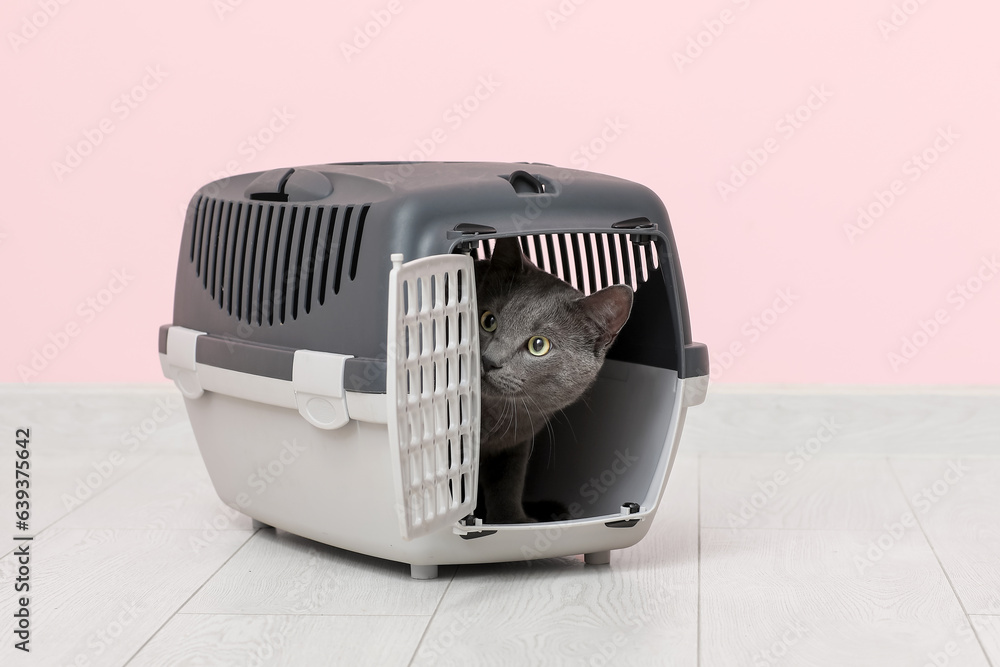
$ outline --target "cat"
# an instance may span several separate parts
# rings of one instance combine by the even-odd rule
[[[515,238],[497,239],[490,259],[476,261],[481,369],[481,406],[480,485],[485,506],[485,523],[523,523],[536,521],[526,514],[522,501],[527,464],[536,435],[555,413],[577,401],[595,381],[606,353],[627,320],[632,307],[633,291],[626,285],[611,286],[587,296],[569,284],[531,264]]]

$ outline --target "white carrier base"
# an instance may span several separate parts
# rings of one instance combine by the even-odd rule
[[[605,524],[622,518],[616,514],[558,522],[505,525],[482,525],[471,530],[497,531],[479,536],[459,524],[406,541],[400,535],[387,425],[353,420],[338,429],[328,430],[315,427],[302,418],[295,408],[274,406],[205,390],[199,398],[184,400],[207,470],[222,501],[258,522],[343,549],[411,564],[414,578],[434,578],[437,565],[512,561],[586,554],[590,563],[607,562],[607,551],[633,546],[646,534],[659,504],[674,459],[687,406],[702,401],[705,392],[689,387],[670,370],[636,367],[656,385],[673,384],[672,401],[661,406],[664,413],[672,416],[646,497],[639,499],[640,511],[627,516],[638,521],[630,527],[610,527]]]

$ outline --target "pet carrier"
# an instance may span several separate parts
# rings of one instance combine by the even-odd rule
[[[686,409],[703,401],[709,376],[706,346],[692,343],[683,281],[667,214],[657,195],[641,185],[604,175],[529,163],[346,163],[281,169],[223,179],[200,188],[188,206],[178,262],[173,322],[159,329],[159,350],[163,372],[181,391],[204,462],[220,499],[260,523],[345,549],[410,564],[412,577],[433,578],[439,564],[494,562],[583,554],[587,563],[608,563],[611,550],[632,546],[645,535],[658,508],[677,448]],[[490,525],[474,517],[479,473],[480,364],[474,259],[488,259],[494,238],[516,237],[532,262],[588,294],[618,282],[634,288],[633,308],[587,398],[563,412],[537,437],[526,481],[524,500],[555,502],[566,511],[552,522]]]

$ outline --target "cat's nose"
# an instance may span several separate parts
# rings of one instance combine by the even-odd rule
[[[492,370],[498,369],[502,367],[497,361],[490,357],[484,355],[481,357],[482,363],[482,367],[484,372],[488,372]]]

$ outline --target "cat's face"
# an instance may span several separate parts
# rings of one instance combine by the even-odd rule
[[[491,260],[477,262],[476,268],[480,345],[482,366],[481,391],[484,399],[523,399],[527,406],[549,414],[574,402],[595,380],[608,348],[627,319],[632,304],[632,290],[626,286],[613,286],[587,297],[567,283],[535,267],[524,257],[516,240],[499,239]]]

